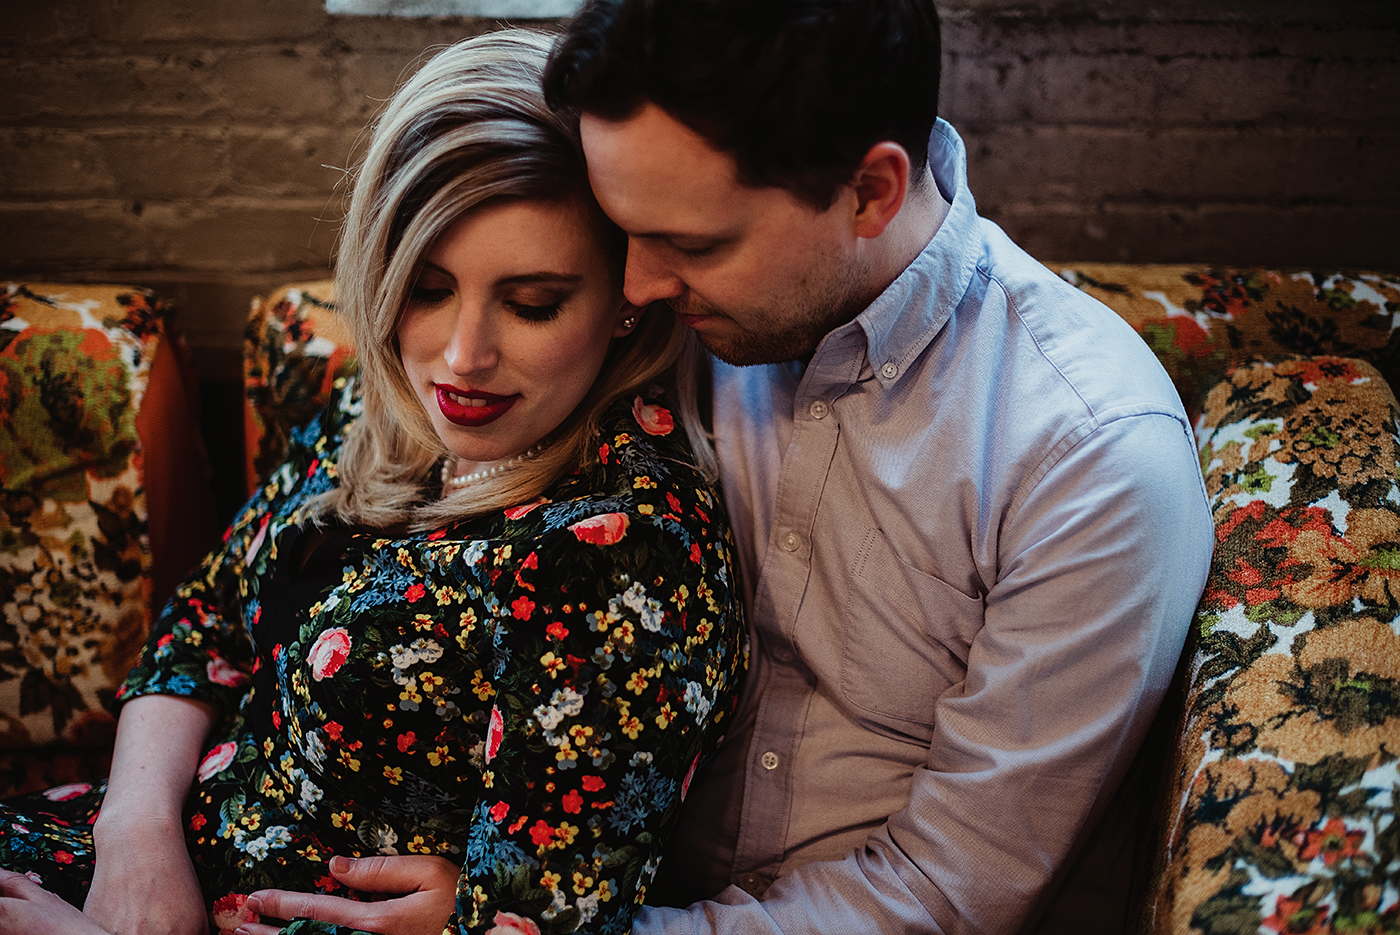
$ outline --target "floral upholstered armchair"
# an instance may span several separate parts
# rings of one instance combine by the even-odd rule
[[[0,631],[0,796],[106,775],[115,722],[108,706],[145,639],[153,615],[217,535],[216,516],[194,410],[194,380],[167,311],[147,291],[123,286],[0,283]]]

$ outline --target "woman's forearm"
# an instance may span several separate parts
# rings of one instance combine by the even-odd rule
[[[100,847],[104,827],[113,828],[131,821],[179,821],[184,801],[196,772],[205,740],[215,720],[215,709],[207,703],[177,696],[150,695],[132,699],[123,706],[119,719],[108,790],[94,828],[95,842]]]

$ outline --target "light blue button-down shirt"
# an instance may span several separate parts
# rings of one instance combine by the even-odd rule
[[[929,164],[952,209],[923,253],[857,318],[827,335],[808,364],[716,369],[714,405],[725,494],[734,523],[755,651],[745,697],[721,757],[694,781],[668,871],[710,893],[738,884],[688,910],[644,909],[635,931],[756,933],[1017,932],[1048,902],[1119,784],[1171,678],[1209,563],[1214,536],[1190,427],[1172,383],[1139,337],[1113,312],[1059,280],[978,215],[966,185],[964,146],[951,126],[940,120],[932,137]]]

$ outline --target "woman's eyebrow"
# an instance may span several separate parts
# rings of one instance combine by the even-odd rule
[[[519,274],[501,278],[498,282],[499,285],[544,284],[575,285],[582,282],[584,278],[582,274],[569,274],[546,271]]]

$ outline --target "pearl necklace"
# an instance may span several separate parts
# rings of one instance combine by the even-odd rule
[[[510,470],[535,457],[543,449],[543,445],[535,445],[524,452],[507,460],[499,462],[488,468],[460,476],[453,476],[451,472],[456,463],[456,458],[445,458],[442,472],[442,483],[445,488],[462,488],[488,477]]]

